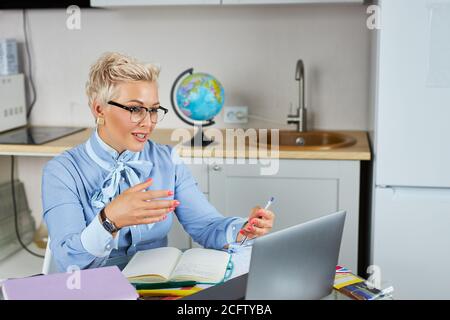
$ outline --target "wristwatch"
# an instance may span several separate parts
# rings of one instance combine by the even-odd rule
[[[105,213],[104,208],[100,211],[100,216],[102,223],[102,225],[108,232],[112,234],[117,231],[119,230],[113,222],[107,218]]]

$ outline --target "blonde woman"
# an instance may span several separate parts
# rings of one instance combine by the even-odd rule
[[[60,271],[66,271],[69,266],[75,265],[82,269],[113,265],[123,268],[132,256],[138,251],[167,245],[167,235],[170,230],[175,214],[183,227],[195,241],[208,248],[222,249],[245,236],[252,238],[266,234],[272,228],[274,217],[273,212],[256,207],[251,210],[248,219],[237,217],[224,217],[207,201],[187,167],[179,161],[175,152],[170,146],[156,143],[150,140],[152,131],[169,110],[160,105],[157,82],[159,69],[151,64],[144,64],[132,58],[116,53],[106,53],[91,67],[86,89],[90,107],[98,126],[86,142],[52,159],[44,168],[42,184],[43,215],[49,231],[53,256]]]

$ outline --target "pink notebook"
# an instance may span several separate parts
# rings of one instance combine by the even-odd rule
[[[80,270],[79,274],[71,273],[61,273],[17,279],[12,279],[4,281],[2,285],[3,296],[5,300],[136,300],[138,295],[135,289],[121,272],[117,266],[112,266],[101,268]]]

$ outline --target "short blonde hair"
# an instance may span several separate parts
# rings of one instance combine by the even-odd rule
[[[160,71],[159,66],[149,63],[142,63],[131,57],[115,52],[106,52],[90,67],[89,78],[86,84],[86,92],[89,102],[89,106],[93,107],[94,100],[97,100],[101,103],[106,104],[109,100],[114,99],[116,94],[115,90],[117,83],[129,81],[157,81]]]

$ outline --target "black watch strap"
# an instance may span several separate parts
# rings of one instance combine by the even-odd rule
[[[111,234],[119,230],[113,222],[107,218],[105,213],[104,208],[100,211],[100,217],[102,222],[102,226]]]

